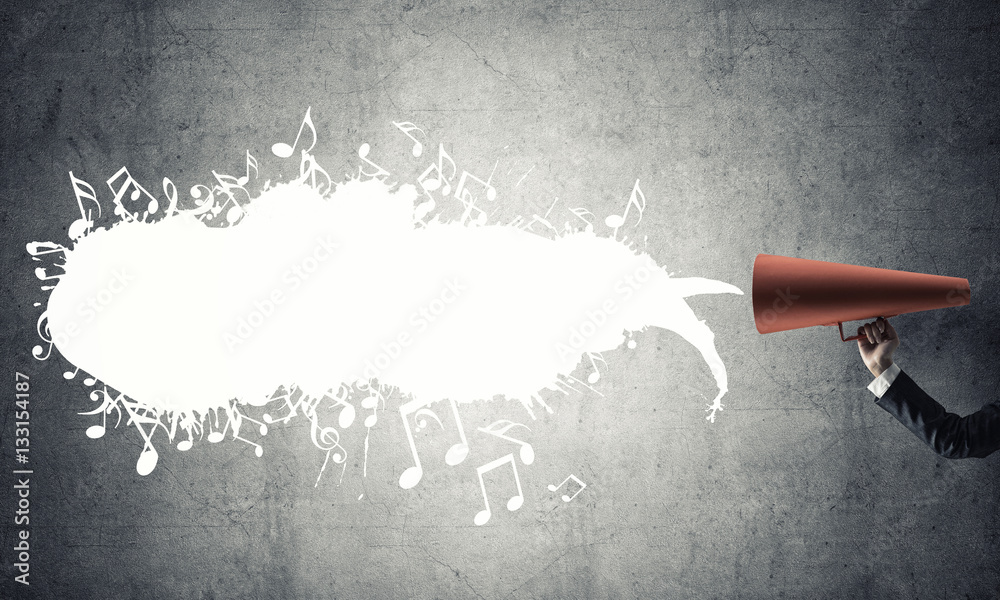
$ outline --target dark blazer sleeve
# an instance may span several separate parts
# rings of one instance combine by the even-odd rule
[[[976,413],[963,417],[948,412],[901,371],[883,396],[876,400],[876,404],[888,412],[942,457],[953,458],[985,457],[1000,448],[1000,403],[988,403]]]

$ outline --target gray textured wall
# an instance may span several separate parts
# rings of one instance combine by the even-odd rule
[[[163,2],[15,2],[3,8],[0,214],[4,237],[3,378],[18,370],[33,376],[31,590],[13,584],[13,408],[3,407],[0,514],[5,596],[30,592],[39,598],[770,598],[996,598],[1000,593],[999,459],[954,462],[936,457],[873,403],[856,347],[819,328],[761,336],[754,331],[749,296],[752,259],[759,252],[968,277],[974,298],[969,307],[898,318],[900,365],[951,409],[967,414],[995,395],[1000,248],[995,239],[1000,162],[998,10],[994,2],[627,2],[531,3],[445,2]],[[418,489],[403,491],[396,483],[408,457],[399,417],[389,409],[373,432],[367,477],[362,477],[356,438],[342,484],[331,470],[313,487],[322,458],[302,425],[271,430],[262,459],[237,443],[203,444],[184,454],[163,445],[159,468],[143,478],[133,468],[142,441],[123,427],[96,441],[85,438],[89,402],[79,381],[63,381],[64,362],[31,359],[40,292],[23,245],[29,240],[62,240],[76,210],[67,171],[99,185],[123,165],[152,190],[168,175],[182,188],[207,180],[211,170],[238,172],[245,149],[264,159],[272,142],[287,140],[309,105],[320,136],[316,156],[335,176],[355,168],[362,141],[393,164],[416,166],[392,121],[409,120],[483,174],[499,159],[497,218],[544,211],[556,196],[604,215],[620,209],[637,177],[651,202],[638,229],[655,259],[673,271],[734,282],[749,295],[691,298],[690,305],[712,326],[731,377],[726,410],[710,425],[701,410],[715,388],[704,362],[674,333],[647,331],[634,352],[613,353],[596,393],[549,397],[556,412],[529,423],[537,462],[521,471],[526,500],[517,513],[499,509],[483,528],[471,524],[482,503],[473,465],[430,467]],[[526,418],[517,406],[495,403],[464,409],[469,429],[499,416]],[[571,504],[545,489],[571,472],[589,485]],[[481,440],[485,460],[507,447]]]

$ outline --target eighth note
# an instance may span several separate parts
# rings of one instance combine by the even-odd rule
[[[414,142],[414,145],[412,149],[412,155],[415,157],[420,157],[422,153],[423,147],[422,143],[409,133],[412,131],[419,131],[424,134],[422,129],[419,128],[411,122],[393,122],[393,125],[397,127],[397,128]]]
[[[308,107],[302,123],[295,139],[292,145],[283,142],[279,142],[272,145],[272,153],[279,158],[287,158],[291,157],[302,133],[307,125],[312,135],[312,142],[305,152],[309,152],[315,146],[316,140],[316,130],[311,118],[311,107]]]
[[[616,238],[618,229],[624,224],[632,205],[636,206],[639,212],[639,216],[636,222],[636,226],[641,220],[642,214],[646,206],[646,200],[644,195],[639,186],[638,178],[631,193],[629,201],[623,214],[621,215],[610,215],[605,220],[605,224],[609,227],[614,228],[614,235]]]
[[[581,486],[579,490],[577,490],[571,497],[567,494],[562,495],[562,500],[565,502],[569,502],[577,496],[580,492],[588,486],[575,476],[572,474],[557,486],[550,484],[547,487],[549,491],[554,492],[556,491],[564,485],[571,479]]]

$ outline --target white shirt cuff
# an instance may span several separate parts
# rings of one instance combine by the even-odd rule
[[[877,378],[867,387],[876,397],[881,398],[898,376],[901,370],[897,364],[893,363]]]

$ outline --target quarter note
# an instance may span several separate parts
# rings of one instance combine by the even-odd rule
[[[106,421],[107,413],[113,408],[106,403],[102,403],[100,407],[92,411],[81,413],[78,414],[82,415],[91,415],[101,413],[102,417],[102,425],[91,425],[85,432],[87,436],[92,439],[97,439],[102,437],[106,431]]]
[[[272,147],[272,153],[279,158],[287,158],[291,157],[302,133],[304,129],[308,126],[312,136],[312,144],[304,151],[309,152],[313,148],[316,142],[316,130],[311,118],[311,106],[306,111],[303,121],[292,145],[282,142],[275,143]]]
[[[500,458],[477,468],[477,473],[484,499],[485,509],[476,514],[474,521],[475,525],[480,526],[488,522],[492,515],[483,475],[486,473],[509,463],[512,469],[517,489],[517,493],[510,498],[507,503],[507,507],[509,511],[513,511],[517,510],[522,506],[524,498],[513,454],[508,454]]]
[[[379,397],[373,393],[361,401],[361,407],[367,410],[371,410],[372,414],[367,417],[364,422],[364,426],[369,429],[377,423],[377,409]]]
[[[178,442],[177,447],[178,451],[186,451],[190,450],[193,446],[193,437],[191,432],[189,429],[188,434],[188,439]]]
[[[413,466],[407,468],[401,475],[399,481],[400,486],[404,489],[411,489],[419,482],[423,474],[422,466],[419,457],[409,422],[409,416],[415,413],[425,405],[424,401],[415,399],[402,405],[400,411],[404,424],[407,439],[414,462]]]
[[[463,428],[458,410],[457,403],[455,400],[450,400],[453,412],[460,437],[460,441],[452,446],[446,453],[445,462],[450,466],[454,466],[459,464],[465,460],[469,452],[469,445]]]

